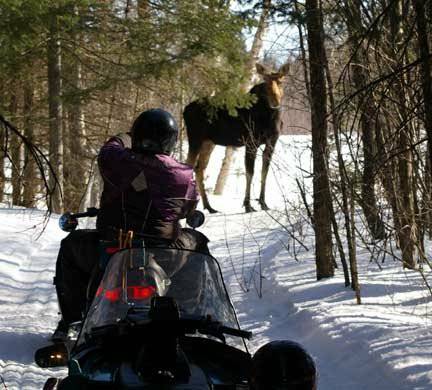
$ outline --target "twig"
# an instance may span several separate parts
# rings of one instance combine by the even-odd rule
[[[307,212],[309,218],[315,230],[315,226],[313,216],[309,208],[309,206],[307,202],[306,197],[304,190],[299,181],[298,178],[296,178],[296,182],[300,191],[301,196]]]
[[[5,389],[8,390],[8,388],[2,375],[0,375],[0,379]]]

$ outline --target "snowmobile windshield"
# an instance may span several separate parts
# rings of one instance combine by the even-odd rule
[[[140,314],[140,318],[147,318],[150,307],[150,303],[153,296],[165,296],[174,298],[180,310],[180,315],[205,316],[210,315],[213,319],[229,327],[238,328],[238,324],[234,310],[224,285],[219,266],[214,258],[208,255],[187,250],[156,248],[135,248],[121,251],[112,256],[106,269],[103,277],[87,315],[78,343],[84,343],[87,334],[91,332],[93,328],[108,325],[113,325],[126,318],[131,312]]]

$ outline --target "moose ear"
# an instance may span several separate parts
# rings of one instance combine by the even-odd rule
[[[278,73],[282,75],[282,76],[286,76],[288,74],[290,67],[290,63],[287,62],[281,66]]]
[[[257,73],[264,76],[265,75],[269,73],[266,67],[263,65],[259,63],[256,63],[256,67]]]

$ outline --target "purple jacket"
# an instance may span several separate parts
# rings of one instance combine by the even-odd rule
[[[98,163],[104,186],[100,204],[100,210],[97,220],[97,229],[101,231],[116,229],[130,230],[173,240],[177,239],[180,229],[179,220],[186,217],[188,213],[194,209],[198,201],[198,196],[191,166],[180,163],[170,156],[159,154],[138,154],[131,151],[130,146],[130,138],[127,134],[110,138],[101,148],[98,158]]]

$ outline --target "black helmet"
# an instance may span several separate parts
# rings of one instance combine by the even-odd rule
[[[171,154],[177,141],[178,133],[178,126],[173,116],[168,112],[161,109],[151,109],[141,113],[136,119],[133,124],[131,130],[132,146],[132,150],[136,152],[141,152],[148,151],[158,153]]]
[[[250,379],[251,389],[256,390],[312,390],[316,389],[316,368],[313,359],[301,345],[292,341],[273,341],[260,348],[255,354],[252,360],[251,377]]]

